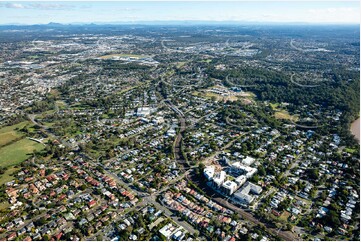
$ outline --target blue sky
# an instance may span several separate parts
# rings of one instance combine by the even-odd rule
[[[39,2],[29,1],[2,1],[0,4],[0,24],[16,23],[27,24],[42,24],[51,22],[66,23],[71,23],[78,22],[85,23],[98,22],[149,21],[190,20],[221,21],[243,21],[276,22],[297,22],[320,23],[360,23],[360,5],[359,1],[283,1],[278,2],[274,1],[227,1],[229,2],[205,1],[192,2],[190,1],[181,2],[171,1],[134,1],[130,2],[120,1],[105,2],[89,1],[81,1],[77,2],[69,1],[43,1]]]

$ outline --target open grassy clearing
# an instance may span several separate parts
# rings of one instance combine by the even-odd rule
[[[69,106],[69,109],[74,110],[74,109],[79,110],[91,109],[92,107],[88,105],[83,104],[79,102],[77,103],[75,103]]]
[[[0,147],[2,147],[19,138],[24,135],[20,133],[22,132],[20,132],[15,129],[21,129],[27,125],[28,125],[31,123],[27,121],[14,125],[10,126],[6,126],[0,129]]]
[[[180,68],[184,66],[187,62],[177,62],[176,65],[177,68]]]
[[[125,87],[120,91],[116,93],[118,94],[122,94],[139,86],[131,86],[129,87]]]
[[[288,211],[284,211],[279,218],[282,220],[287,222],[288,218],[289,218],[290,214]]]
[[[17,171],[19,170],[19,168],[11,167],[9,167],[5,172],[4,174],[0,175],[0,186],[6,183],[7,182],[11,181],[15,179],[15,177],[10,174],[12,174]]]
[[[7,209],[11,206],[9,202],[5,201],[4,202],[0,202],[0,212],[2,210],[6,210]]]
[[[146,58],[150,56],[141,55],[133,54],[111,54],[109,55],[105,55],[98,58],[105,59],[110,59],[116,57],[123,57],[127,58],[125,57],[138,58]]]
[[[270,103],[270,105],[275,112],[274,116],[275,116],[276,119],[279,119],[290,120],[294,122],[297,122],[299,118],[298,115],[293,115],[289,114],[289,112],[281,107],[280,108],[280,104],[276,103]]]
[[[0,134],[3,133],[15,130],[16,129],[20,129],[26,126],[27,125],[31,123],[29,121],[25,121],[11,126],[5,126],[1,128],[0,129]]]
[[[53,122],[42,122],[43,125],[47,127],[52,127],[57,123]]]
[[[215,97],[217,101],[234,101],[238,100],[238,97],[236,96],[231,95],[229,96],[223,96],[218,94],[207,92],[206,92],[204,96],[204,97],[209,98]]]
[[[65,109],[67,105],[64,101],[56,101],[56,105],[60,108],[58,109]]]
[[[21,137],[21,134],[19,134],[15,131],[12,131],[8,132],[0,134],[0,147],[2,147],[17,139]]]
[[[55,111],[53,110],[50,110],[46,111],[36,115],[36,118],[39,119],[45,118],[46,116],[54,114]]]
[[[346,150],[344,151],[352,154],[357,152],[357,150],[356,149],[348,148],[343,149]]]
[[[282,111],[278,111],[274,113],[276,114],[274,115],[276,119],[284,119],[288,120],[297,121],[298,119],[299,118],[295,115],[290,115],[287,111],[283,110]]]
[[[223,96],[223,95],[211,92],[207,90],[203,90],[201,91],[196,91],[192,92],[193,95],[204,98],[209,99],[215,98],[216,101],[237,101],[238,99],[242,99],[243,102],[247,104],[248,104],[252,103],[256,95],[254,93],[250,92],[230,92],[231,94],[227,96]],[[219,86],[215,86],[212,88],[217,87]]]
[[[44,145],[28,139],[29,138],[24,138],[14,143],[1,148],[0,151],[0,166],[2,167],[6,167],[16,165],[22,162],[28,158],[33,151],[34,150],[41,151],[44,147]]]

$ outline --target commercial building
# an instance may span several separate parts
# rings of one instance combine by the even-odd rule
[[[238,184],[232,181],[228,180],[222,184],[221,191],[228,195],[232,195],[238,188],[240,186],[236,185]]]
[[[208,180],[208,181],[212,180],[213,177],[215,172],[215,167],[213,166],[209,166],[205,168],[203,172],[205,176]]]
[[[216,173],[215,174],[213,178],[213,184],[216,188],[220,188],[224,181],[225,181],[226,177],[226,172],[224,171],[220,171],[222,172]]]
[[[262,192],[262,188],[259,186],[247,181],[244,185],[244,186],[239,189],[234,195],[235,200],[241,203],[248,205],[253,202],[255,198],[256,197],[251,194],[254,194],[258,195]]]
[[[231,170],[233,173],[244,174],[247,178],[251,178],[257,171],[257,169],[252,167],[243,165],[239,162],[234,162],[231,166]]]

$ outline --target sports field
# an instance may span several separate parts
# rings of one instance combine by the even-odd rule
[[[27,138],[24,134],[19,131],[21,129],[25,126],[31,124],[30,122],[26,121],[15,125],[9,126],[4,127],[0,129],[0,167],[7,167],[16,165],[27,159],[34,150],[38,151],[44,148],[44,145],[31,140]]]
[[[3,167],[11,166],[16,165],[27,159],[35,149],[36,150],[38,151],[44,148],[44,145],[28,139],[29,138],[24,138],[11,144],[1,148],[0,151],[0,166]]]

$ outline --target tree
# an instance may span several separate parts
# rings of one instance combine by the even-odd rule
[[[311,179],[317,180],[319,177],[319,170],[315,168],[316,169],[309,169],[307,172],[307,173]]]
[[[341,223],[339,219],[339,216],[336,211],[332,210],[330,210],[330,211],[325,217],[325,222],[329,225],[333,227],[338,227]]]
[[[46,241],[50,241],[50,236],[47,234],[46,233],[43,237],[43,240]]]
[[[311,187],[313,188],[309,191],[311,192],[309,193],[311,198],[315,198],[317,194],[317,188],[315,187]]]
[[[289,223],[287,223],[286,227],[288,228],[286,229],[292,232],[293,230],[293,225]]]
[[[259,167],[258,165],[258,174],[263,177],[264,176],[266,176],[266,171],[264,167],[262,166],[264,165],[260,165]]]

